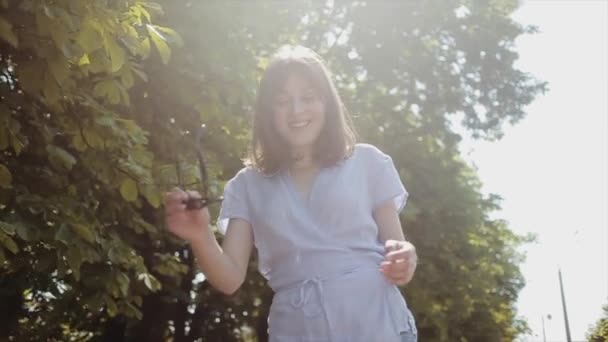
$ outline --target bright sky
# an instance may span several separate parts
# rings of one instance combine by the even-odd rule
[[[527,261],[521,268],[528,284],[520,294],[518,305],[519,314],[527,319],[533,333],[521,341],[543,341],[541,316],[545,315],[546,341],[566,341],[557,272],[558,264],[562,269],[572,341],[584,341],[588,328],[600,318],[602,305],[608,303],[608,20],[608,0],[583,1],[549,0],[527,0],[513,17],[517,22],[539,26],[541,33],[522,37],[516,42],[520,58],[516,67],[549,82],[549,90],[544,96],[540,96],[526,109],[527,117],[515,126],[507,128],[503,139],[494,143],[466,141],[462,150],[477,167],[486,192],[497,193],[504,197],[503,209],[497,216],[508,220],[512,230],[519,233],[534,232],[538,237],[538,243],[526,247]]]

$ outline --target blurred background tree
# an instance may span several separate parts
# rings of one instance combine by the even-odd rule
[[[597,323],[590,328],[587,337],[588,341],[593,342],[608,342],[608,305],[603,305],[603,316],[596,322]]]
[[[9,340],[210,341],[266,340],[266,314],[272,294],[252,265],[245,285],[230,299],[211,289],[194,266],[187,247],[164,231],[159,195],[178,183],[175,164],[179,162],[184,182],[195,188],[200,179],[192,149],[185,143],[202,123],[208,130],[203,142],[213,193],[220,194],[224,183],[241,167],[249,135],[249,117],[259,76],[270,54],[285,42],[309,46],[327,59],[362,141],[371,142],[392,155],[411,197],[402,219],[405,233],[418,247],[420,263],[415,280],[402,290],[418,320],[421,341],[510,341],[528,328],[517,316],[514,305],[524,282],[518,267],[523,258],[517,247],[531,238],[512,233],[504,222],[489,217],[501,207],[499,195],[484,196],[474,169],[462,160],[457,146],[463,133],[484,139],[500,139],[504,123],[514,124],[525,115],[523,110],[546,85],[512,65],[518,57],[512,43],[519,35],[533,33],[535,29],[518,25],[508,17],[518,7],[515,0],[265,2],[177,1],[152,2],[124,0],[101,2],[21,0],[1,0],[0,5],[0,299],[0,338]]]

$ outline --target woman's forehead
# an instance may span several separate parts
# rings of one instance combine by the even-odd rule
[[[315,84],[311,80],[310,76],[306,75],[302,72],[291,72],[286,78],[282,85],[279,89],[280,92],[289,94],[316,91],[318,90]]]

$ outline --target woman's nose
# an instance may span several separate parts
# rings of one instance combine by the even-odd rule
[[[302,100],[296,99],[292,101],[292,112],[295,114],[299,113],[304,111],[305,107],[305,105]]]

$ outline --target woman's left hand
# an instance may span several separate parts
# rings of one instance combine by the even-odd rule
[[[404,285],[410,282],[414,275],[417,264],[417,256],[415,246],[408,241],[390,240],[385,241],[385,260],[380,265],[380,269],[389,281],[390,282],[397,285]]]

